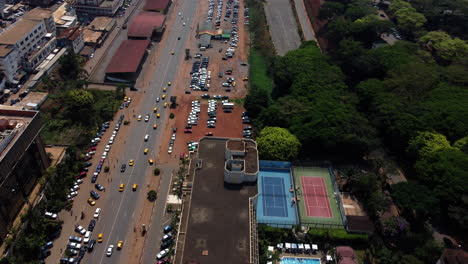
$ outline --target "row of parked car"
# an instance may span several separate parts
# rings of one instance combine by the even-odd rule
[[[164,264],[169,263],[169,259],[166,256],[168,255],[174,244],[174,240],[175,236],[176,235],[172,233],[175,231],[172,225],[168,225],[163,228],[164,235],[161,240],[160,249],[161,250],[157,255],[156,257],[158,261],[156,264]]]
[[[250,18],[249,17],[249,8],[245,7],[247,8],[244,8],[244,25],[249,25]]]
[[[192,69],[190,73],[191,77],[190,85],[189,88],[195,90],[197,90],[208,91],[210,87],[211,77],[211,71],[207,70],[209,63],[209,59],[208,57],[204,57],[201,61],[199,60],[195,60],[192,66]]]
[[[191,102],[191,110],[187,119],[187,125],[185,129],[190,129],[193,127],[191,126],[196,126],[198,123],[200,111],[200,101],[198,100],[196,100]]]
[[[215,128],[216,126],[216,113],[218,105],[218,102],[215,100],[209,100],[208,103],[208,107],[207,112],[208,116],[207,125],[208,128]]]

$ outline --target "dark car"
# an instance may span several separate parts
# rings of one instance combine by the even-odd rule
[[[169,247],[173,244],[173,241],[171,240],[163,242],[162,241],[160,248],[162,250],[163,250]]]
[[[126,164],[124,162],[121,166],[121,170],[120,170],[122,173],[125,172],[126,168]]]
[[[92,179],[91,180],[92,183],[95,183],[97,180],[97,176],[93,175]]]
[[[88,244],[88,249],[87,247],[88,252],[92,252],[96,243],[96,240],[92,239],[94,240],[91,240]]]
[[[91,162],[86,162],[85,167],[89,167],[93,164]]]
[[[94,191],[90,191],[90,196],[96,200],[100,198],[99,194],[98,193]]]
[[[96,222],[94,219],[92,219],[89,224],[88,228],[89,229],[87,230],[92,232],[94,229]]]
[[[103,191],[104,189],[104,187],[103,186],[99,184],[95,184],[95,188],[99,190],[99,191]]]
[[[189,90],[185,90],[185,94],[191,94],[191,91]]]

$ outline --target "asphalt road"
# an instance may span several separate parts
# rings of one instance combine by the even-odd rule
[[[315,33],[313,29],[312,25],[304,5],[304,0],[294,0],[295,4],[295,7],[298,18],[301,25],[302,30],[304,38],[307,41],[312,40],[316,41]]]
[[[300,37],[297,31],[297,25],[293,14],[291,5],[289,0],[267,0],[264,5],[267,21],[269,25],[270,34],[277,53],[277,54],[282,56],[286,54],[288,51],[293,50],[298,48],[301,42]]]
[[[115,169],[118,174],[114,176],[109,188],[105,195],[110,195],[107,204],[98,204],[103,209],[99,220],[93,233],[93,239],[100,233],[104,233],[104,243],[98,245],[92,253],[85,256],[83,263],[101,264],[106,263],[125,263],[124,258],[119,259],[119,255],[126,253],[126,247],[120,252],[115,251],[111,257],[106,257],[106,251],[109,245],[116,245],[117,241],[126,239],[125,235],[135,229],[140,230],[134,225],[136,207],[139,199],[147,195],[141,190],[133,193],[130,186],[135,183],[141,186],[145,186],[145,176],[152,172],[155,166],[150,166],[147,161],[148,157],[155,157],[159,150],[161,140],[170,140],[161,138],[164,131],[161,127],[154,131],[152,126],[155,122],[162,126],[161,122],[165,117],[168,111],[163,106],[163,99],[158,104],[161,119],[157,119],[152,112],[153,107],[156,106],[156,97],[162,97],[162,88],[166,85],[168,88],[166,101],[169,101],[170,90],[172,86],[167,86],[168,81],[172,81],[178,72],[178,68],[184,58],[184,49],[185,40],[190,32],[190,25],[196,10],[197,0],[182,0],[179,6],[171,12],[171,16],[177,15],[178,11],[182,13],[187,26],[183,26],[179,16],[172,27],[166,30],[166,45],[159,45],[160,55],[156,61],[156,69],[151,80],[144,80],[143,87],[138,87],[140,91],[145,93],[139,104],[140,114],[135,111],[135,115],[149,113],[151,117],[150,122],[132,120],[130,127],[130,137],[125,140],[125,151],[118,156],[119,164],[134,159],[136,164],[132,167],[127,167],[126,173],[119,173],[119,168]],[[155,255],[159,252],[159,242],[161,235],[161,227],[166,221],[163,217],[163,210],[165,206],[165,198],[168,192],[170,181],[170,173],[165,171],[162,175],[158,197],[160,198],[155,205],[152,221],[149,225],[145,246],[143,263],[155,263]],[[125,192],[118,192],[118,187],[121,182],[125,184]],[[145,148],[149,148],[150,152],[147,156],[142,153]],[[145,134],[149,134],[150,138],[146,143],[143,138]],[[149,59],[144,64],[152,63]],[[170,54],[174,49],[175,55]],[[176,39],[181,35],[181,40]],[[167,153],[165,149],[161,153]]]

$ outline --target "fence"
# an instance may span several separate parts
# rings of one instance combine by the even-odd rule
[[[271,169],[290,169],[291,167],[291,162],[276,161],[264,160],[260,160],[259,163],[260,168]]]
[[[256,209],[258,194],[253,197],[249,197],[249,221],[250,249],[250,264],[258,264],[259,262],[258,238],[257,228],[256,213]]]
[[[338,206],[341,213],[341,217],[343,222],[343,226],[347,227],[347,220],[342,202],[340,195],[340,192],[338,188],[335,176],[333,167],[330,165],[328,169],[329,169],[330,176],[332,184],[335,192],[336,200],[338,202]]]

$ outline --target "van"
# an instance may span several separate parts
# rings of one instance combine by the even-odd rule
[[[206,47],[202,46],[201,48],[200,46],[200,51],[206,51]]]

